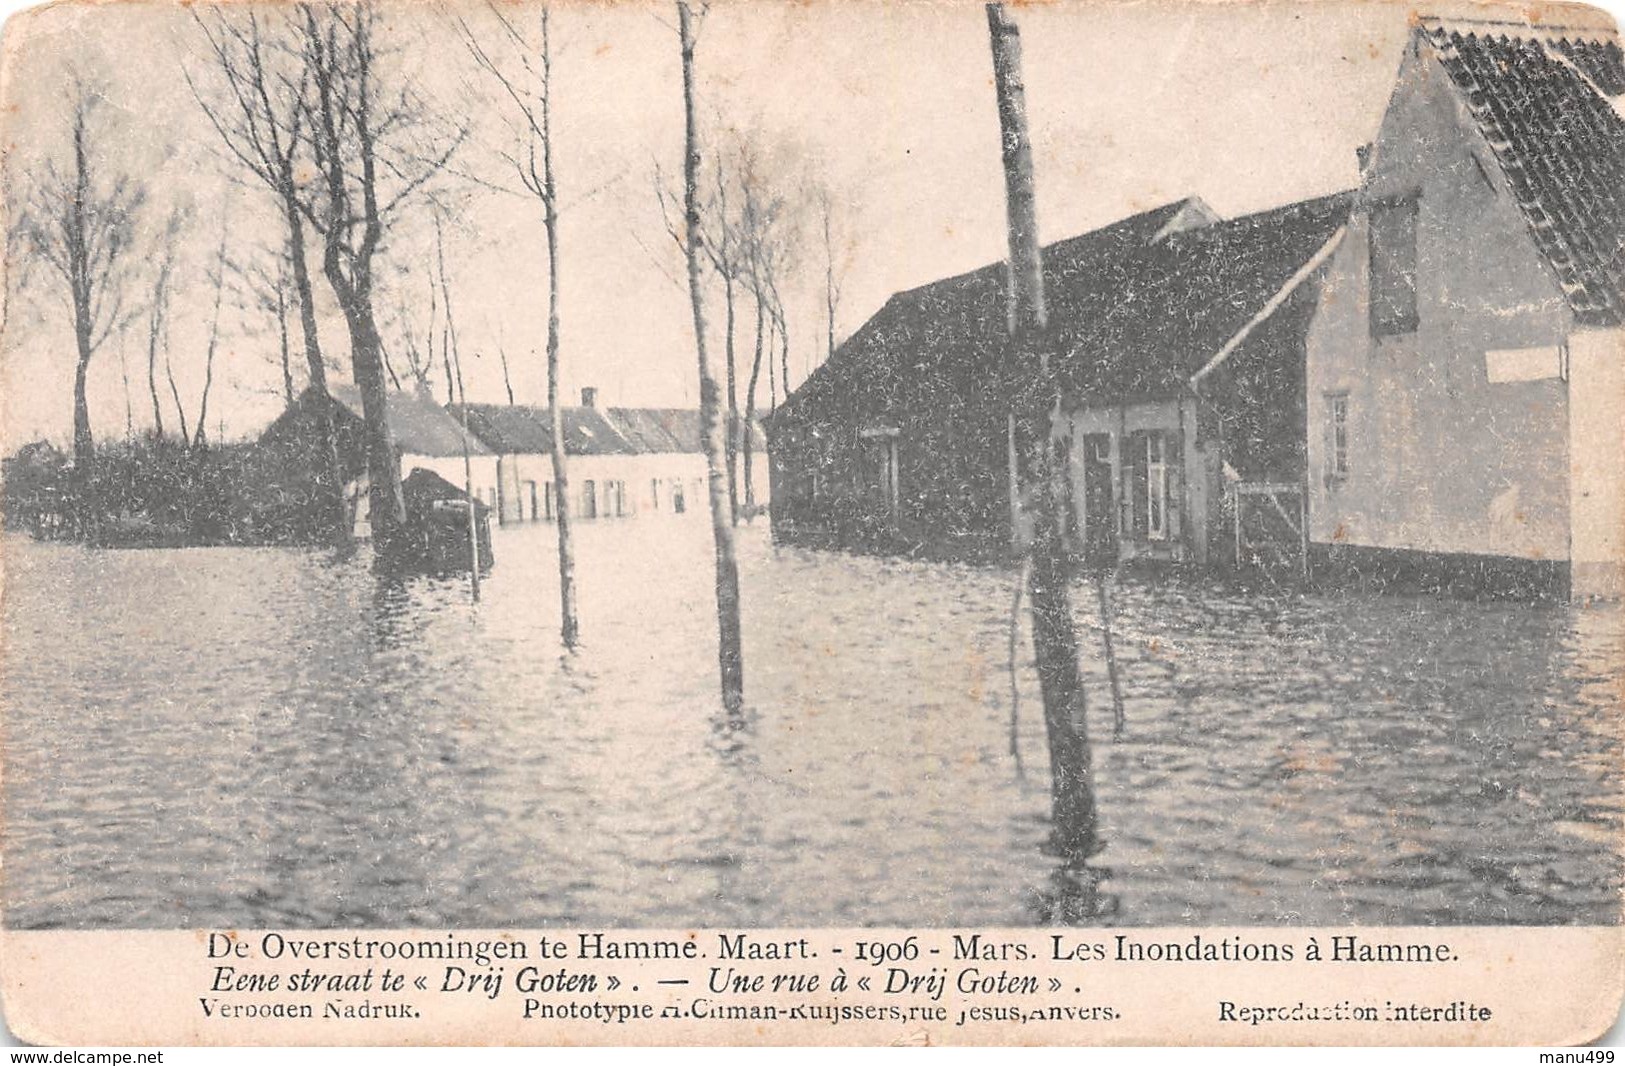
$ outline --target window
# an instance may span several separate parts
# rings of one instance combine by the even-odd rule
[[[582,494],[583,506],[583,518],[597,518],[597,494],[595,480],[585,480]]]
[[[659,489],[660,483],[659,479],[652,479],[650,486],[651,490],[650,495],[651,510],[659,510]]]
[[[671,485],[670,491],[671,507],[673,512],[680,514],[685,512],[686,502],[683,482],[678,479],[674,479]]]
[[[625,505],[626,501],[626,491],[624,481],[617,480],[608,483],[608,498],[606,502],[607,506],[615,516],[623,516],[627,513]]]
[[[876,509],[882,511],[893,526],[898,522],[900,505],[898,430],[891,428],[875,428],[862,431],[861,479],[863,491]]]
[[[1415,331],[1418,323],[1417,285],[1417,234],[1418,200],[1415,194],[1401,198],[1377,201],[1371,205],[1369,220],[1370,325],[1372,335],[1378,338]]]
[[[1147,502],[1146,507],[1147,522],[1146,533],[1148,540],[1167,540],[1167,503],[1168,475],[1166,449],[1166,436],[1161,433],[1148,433],[1146,437]]]
[[[554,520],[555,486],[553,482],[546,482],[543,487],[543,515],[546,520],[550,521]]]
[[[1325,394],[1325,416],[1326,478],[1328,483],[1346,479],[1349,473],[1348,436],[1348,408],[1349,398],[1346,392]]]

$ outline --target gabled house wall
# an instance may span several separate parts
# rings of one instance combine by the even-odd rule
[[[1332,259],[1308,342],[1307,396],[1311,538],[1326,559],[1356,566],[1423,563],[1423,556],[1447,555],[1483,561],[1514,560],[1521,580],[1543,586],[1562,579],[1554,568],[1569,558],[1568,391],[1554,355],[1573,332],[1573,314],[1538,251],[1493,155],[1430,47],[1418,33],[1407,50],[1351,215],[1347,238]],[[1416,197],[1416,328],[1389,336],[1373,336],[1369,258],[1372,205],[1408,196]],[[1530,380],[1490,380],[1490,366],[1497,360],[1525,368]],[[1335,444],[1338,399],[1344,404],[1344,450]],[[1544,357],[1535,348],[1552,352],[1551,376],[1537,376]]]
[[[673,495],[680,492],[685,512],[693,513],[704,500],[706,468],[704,456],[680,454],[570,455],[567,467],[572,517],[585,519],[673,513]],[[498,513],[501,524],[555,520],[552,459],[546,452],[505,453],[499,459]]]
[[[1198,406],[1194,396],[1165,400],[1073,409],[1065,417],[1069,440],[1067,448],[1073,521],[1068,531],[1075,547],[1089,563],[1108,563],[1137,558],[1205,564],[1209,559],[1209,492],[1214,466],[1199,448]],[[1161,463],[1155,467],[1143,455],[1154,435]]]
[[[1137,559],[1200,563],[1215,560],[1215,538],[1221,535],[1225,463],[1256,480],[1291,481],[1297,512],[1304,457],[1302,392],[1305,327],[1323,265],[1342,233],[1348,194],[1337,193],[1221,222],[1194,197],[1046,247],[1045,272],[1062,397],[1059,431],[1069,462],[1073,540],[1097,565]],[[894,295],[774,416],[774,529],[780,539],[815,545],[968,558],[1002,557],[1027,538],[1028,508],[1016,498],[1009,422],[1014,399],[1004,360],[1004,267],[999,263]]]
[[[1007,421],[1009,405],[997,366],[1001,352],[982,352],[956,344],[938,345],[914,325],[921,316],[907,302],[922,299],[916,292],[899,294],[844,346],[816,383],[770,420],[772,516],[776,537],[805,545],[882,552],[918,552],[955,558],[991,558],[1005,554],[1009,540]]]

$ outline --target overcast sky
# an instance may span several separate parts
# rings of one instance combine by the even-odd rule
[[[1196,194],[1227,218],[1354,185],[1356,147],[1374,136],[1400,59],[1409,8],[1371,3],[1062,5],[1020,8],[1043,240],[1057,240],[1173,199]],[[815,2],[716,4],[704,19],[698,55],[704,121],[713,136],[726,125],[768,147],[783,172],[817,175],[843,200],[845,273],[837,334],[851,333],[894,292],[1003,257],[1003,191],[985,16],[979,4]],[[682,131],[679,58],[670,5],[560,4],[554,17],[556,157],[564,215],[560,272],[566,388],[596,385],[607,403],[691,406],[696,396],[693,341],[680,265],[654,196],[654,168],[679,169]],[[195,408],[211,294],[201,269],[225,222],[233,247],[276,239],[276,206],[262,190],[238,186],[180,72],[209,73],[190,14],[165,2],[59,6],[8,24],[4,123],[12,175],[66,148],[61,84],[70,68],[97,72],[109,90],[100,126],[108,160],[147,181],[154,215],[175,200],[194,206],[184,286],[176,295],[172,358],[187,406]],[[506,347],[519,401],[539,402],[544,394],[545,258],[536,202],[466,186],[447,252],[471,400],[505,401],[496,344]],[[40,274],[12,305],[4,352],[6,449],[40,436],[71,437],[72,332],[61,287]],[[506,182],[494,99],[473,75],[443,7],[392,8],[392,31],[431,106],[474,118],[473,138],[455,163],[464,172]],[[275,335],[264,315],[228,306],[211,410],[232,438],[253,433],[280,405]],[[388,251],[390,287],[379,299],[387,341],[398,308],[426,317],[427,232],[422,215],[404,220]],[[791,300],[792,374],[798,381],[823,353],[822,246],[809,242]],[[122,436],[126,409],[118,337],[99,352],[91,370],[92,425],[101,437]],[[138,430],[147,423],[145,326],[138,324],[123,341]],[[324,291],[323,343],[343,353],[344,329]],[[720,330],[722,303],[714,294],[707,311]],[[750,344],[746,306],[740,335],[742,351]]]

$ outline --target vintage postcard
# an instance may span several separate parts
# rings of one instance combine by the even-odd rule
[[[1578,4],[859,2],[59,2],[9,19],[0,74],[4,223],[0,988],[14,1034],[42,1044],[1573,1044],[1597,1039],[1620,1010],[1625,852],[1625,57],[1611,16]]]

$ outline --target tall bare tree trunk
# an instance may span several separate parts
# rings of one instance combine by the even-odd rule
[[[166,375],[180,426],[179,443],[183,449],[189,446],[191,436],[185,412],[185,407],[173,372],[173,368],[166,340],[164,360]]]
[[[776,311],[770,318],[769,322],[768,343],[768,376],[769,398],[768,412],[772,412],[778,407],[777,376],[772,348],[777,341],[779,325]]]
[[[833,357],[836,345],[835,338],[837,291],[835,282],[834,253],[831,235],[830,205],[826,198],[822,220],[823,236],[826,255],[826,279],[827,346],[826,359]]]
[[[133,401],[130,389],[130,382],[127,363],[126,339],[121,332],[119,343],[119,361],[122,379],[126,412],[126,443],[133,443],[135,437],[133,423]]]
[[[397,559],[405,523],[404,501],[401,490],[399,458],[387,420],[388,391],[385,381],[381,353],[381,343],[369,301],[341,297],[340,303],[345,315],[351,343],[353,374],[362,398],[364,448],[369,479],[369,521],[376,552],[386,566]]]
[[[788,400],[791,391],[790,376],[788,322],[782,303],[776,300],[776,307],[775,316],[778,326],[780,342],[780,385],[784,399]]]
[[[161,403],[156,379],[158,340],[163,326],[162,317],[163,313],[162,302],[165,298],[160,287],[155,293],[149,326],[148,367],[148,381],[153,413],[155,439],[161,443],[164,436],[164,427]]]
[[[724,468],[724,434],[719,415],[720,398],[707,355],[700,259],[701,222],[697,187],[700,159],[695,108],[694,65],[695,38],[691,10],[686,0],[677,0],[683,81],[685,125],[684,183],[685,213],[684,243],[699,375],[702,439],[707,460],[710,504],[716,564],[715,583],[718,619],[720,684],[723,705],[730,714],[743,708],[744,679],[741,643],[739,582],[733,523],[729,514]]]
[[[90,177],[82,107],[76,109],[73,135],[75,156],[74,199],[67,220],[65,240],[74,277],[70,286],[72,296],[77,355],[74,391],[74,442],[75,476],[87,480],[92,472],[95,456],[86,392],[89,366],[95,348],[92,281],[88,274],[90,228],[85,215],[90,206]]]
[[[435,225],[437,268],[444,307],[443,355],[448,379],[448,394],[455,387],[455,393],[448,402],[458,405],[461,412],[462,437],[461,442],[465,481],[465,495],[468,511],[468,523],[471,599],[475,604],[481,600],[481,560],[479,538],[478,510],[472,478],[472,464],[469,446],[468,407],[452,312],[452,306],[443,252],[443,234],[440,213],[437,205],[434,218]]]
[[[220,317],[226,266],[226,232],[223,228],[217,257],[214,300],[206,351],[205,379],[200,401],[200,407],[196,428],[194,447],[200,449],[205,445],[208,402],[212,387],[214,363],[217,348]]]
[[[738,413],[735,335],[736,331],[736,296],[734,279],[730,276],[724,276],[725,315],[725,362],[728,426],[725,438],[725,453],[727,468],[727,486],[731,521],[737,523],[739,515],[739,462],[740,440],[737,434]],[[728,224],[725,217],[721,225]]]
[[[742,442],[745,509],[747,514],[753,514],[754,505],[753,466],[753,435],[750,430],[754,419],[756,392],[759,382],[764,350],[765,311],[763,294],[759,282],[754,292],[756,312],[754,357],[746,392],[746,399],[743,422],[731,415],[730,433],[738,433]]]
[[[352,377],[362,397],[364,449],[369,480],[369,516],[376,564],[385,569],[399,566],[405,546],[405,511],[400,480],[399,457],[387,417],[388,396],[383,348],[374,310],[372,262],[384,238],[386,204],[378,195],[380,168],[378,157],[380,131],[401,120],[401,111],[376,115],[372,109],[384,94],[376,92],[372,29],[377,9],[366,3],[342,16],[336,8],[319,17],[315,7],[302,5],[305,64],[312,82],[313,149],[318,172],[322,173],[331,219],[324,233],[323,270],[345,318],[350,340]],[[357,158],[352,164],[345,161],[352,150]]]
[[[516,402],[515,396],[511,380],[509,364],[506,356],[505,347],[499,339],[498,347],[499,357],[507,399],[509,406],[514,406]]]
[[[1035,658],[1039,674],[1050,755],[1053,818],[1050,849],[1071,864],[1079,864],[1097,849],[1095,807],[1084,698],[1068,586],[1071,567],[1063,517],[1065,472],[1051,431],[1059,405],[1059,389],[1051,360],[1036,219],[1033,169],[1022,78],[1019,31],[1001,4],[988,4],[987,11],[1001,131],[1002,159],[1006,179],[1009,250],[1007,303],[1010,347],[1005,366],[1013,402],[1018,472],[1032,486],[1034,529],[1029,585]]]

